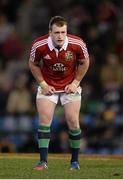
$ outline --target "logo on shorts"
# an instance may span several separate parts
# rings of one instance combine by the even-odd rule
[[[67,51],[65,54],[65,60],[68,61],[69,61],[73,59],[73,53],[71,51]]]

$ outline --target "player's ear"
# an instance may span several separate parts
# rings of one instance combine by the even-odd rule
[[[49,30],[49,35],[51,35],[51,30]]]

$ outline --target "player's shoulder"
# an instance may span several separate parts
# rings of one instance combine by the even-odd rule
[[[68,39],[68,43],[76,45],[83,45],[81,46],[85,45],[85,43],[82,38],[81,38],[78,36],[69,34],[67,35]]]
[[[78,36],[70,34],[67,35],[68,39],[68,40],[72,40],[79,41],[83,41],[82,38],[81,38]]]
[[[37,38],[33,41],[33,45],[36,45],[37,43],[40,44],[38,43],[43,44],[47,44],[48,34],[41,36]]]

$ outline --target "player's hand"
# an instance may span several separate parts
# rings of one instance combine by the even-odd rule
[[[65,92],[68,93],[76,93],[77,92],[77,88],[78,88],[80,82],[75,79],[72,83],[67,85],[65,88]]]
[[[49,85],[44,81],[40,83],[41,88],[42,90],[42,94],[45,95],[51,95],[55,93],[55,88],[54,87]]]
[[[45,95],[51,95],[55,93],[55,88],[51,86],[48,86],[42,89],[42,94]]]
[[[75,85],[71,83],[72,84],[67,85],[65,88],[65,92],[68,93],[76,93],[77,91],[77,86],[75,86]]]

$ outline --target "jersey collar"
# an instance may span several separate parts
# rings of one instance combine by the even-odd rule
[[[48,45],[50,50],[52,51],[54,49],[55,50],[56,49],[53,44],[52,41],[51,37],[49,35],[48,40]],[[63,45],[60,50],[61,51],[62,50],[66,50],[68,45],[68,37],[66,35],[65,41]]]

